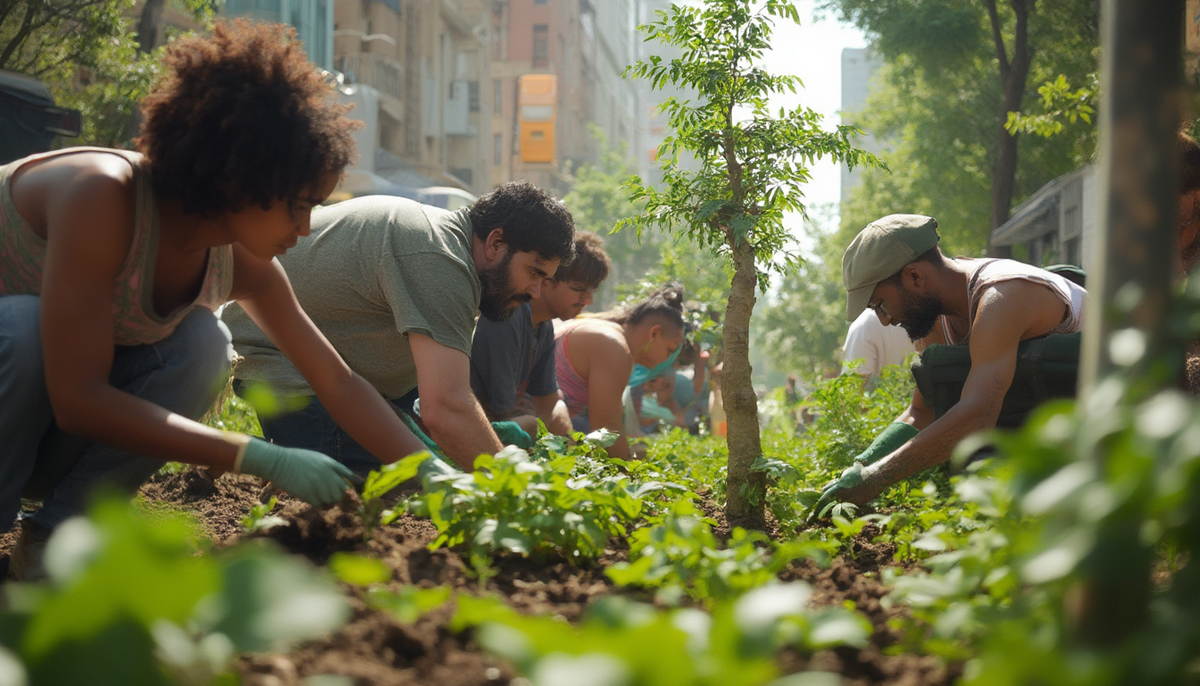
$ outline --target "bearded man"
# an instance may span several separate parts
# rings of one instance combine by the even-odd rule
[[[477,313],[497,322],[540,294],[544,281],[574,257],[574,223],[566,207],[531,183],[507,183],[477,200],[471,207],[451,212],[394,196],[367,196],[313,211],[311,232],[280,258],[301,306],[351,367],[389,400],[396,401],[415,388],[419,389],[421,418],[431,438],[462,468],[470,471],[478,454],[495,454],[502,446],[470,386],[470,356]],[[265,437],[284,446],[320,450],[362,474],[378,467],[381,463],[340,429],[287,358],[289,351],[277,349],[270,341],[289,339],[279,331],[267,338],[235,303],[222,314],[242,361],[237,365],[235,387],[244,395],[256,385],[267,385],[284,409],[300,409],[260,419]]]
[[[883,217],[861,230],[843,256],[843,279],[847,294],[847,321],[852,321],[866,309],[872,309],[882,324],[903,327],[919,352],[932,344],[969,346],[970,366],[959,401],[938,418],[916,390],[909,406],[839,480],[827,486],[813,512],[820,515],[832,501],[863,504],[906,477],[948,460],[957,444],[971,433],[995,427],[1017,368],[1019,343],[1051,334],[1080,332],[1086,290],[1063,276],[1018,261],[1003,259],[946,258],[938,249],[937,220],[923,215],[900,214]]]

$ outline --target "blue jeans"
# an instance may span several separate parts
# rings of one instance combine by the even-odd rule
[[[259,417],[264,438],[281,446],[306,449],[320,452],[340,462],[363,477],[372,471],[380,470],[382,462],[359,444],[337,425],[327,410],[315,396],[304,396],[305,405],[302,409],[266,419]],[[397,410],[411,411],[412,393],[390,402]],[[241,396],[245,382],[237,379],[234,383],[235,390]]]
[[[40,299],[34,295],[0,296],[0,527],[5,527],[16,518],[22,497],[44,502],[32,520],[50,530],[70,517],[83,514],[93,493],[101,488],[131,495],[163,465],[163,460],[130,454],[57,429],[45,384],[39,326]],[[170,337],[151,345],[116,347],[109,382],[114,387],[191,419],[200,419],[213,404],[228,377],[232,352],[229,330],[209,311],[200,307],[187,315]]]

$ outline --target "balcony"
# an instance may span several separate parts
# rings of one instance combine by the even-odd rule
[[[397,61],[381,55],[366,53],[341,55],[337,59],[337,69],[347,75],[353,77],[352,82],[371,86],[383,93],[399,100],[403,99],[403,89],[404,77],[402,65]]]

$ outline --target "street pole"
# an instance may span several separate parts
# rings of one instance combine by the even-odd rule
[[[1092,273],[1088,273],[1088,299],[1080,375],[1080,399],[1086,399],[1099,382],[1136,354],[1141,344],[1143,361],[1165,352],[1165,317],[1172,284],[1177,215],[1176,205],[1178,156],[1175,139],[1183,114],[1182,63],[1184,0],[1102,0],[1101,37],[1102,52],[1099,130],[1098,208]]]

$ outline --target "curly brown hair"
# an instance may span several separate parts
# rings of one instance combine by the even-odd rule
[[[164,57],[167,73],[143,102],[144,125],[136,146],[148,159],[153,188],[158,197],[180,201],[185,212],[209,218],[255,205],[266,209],[276,201],[295,202],[330,173],[339,173],[354,159],[355,149],[352,132],[360,123],[344,117],[352,106],[336,103],[334,88],[307,58],[291,26],[238,20],[216,24],[211,35],[186,37],[167,46]]]

